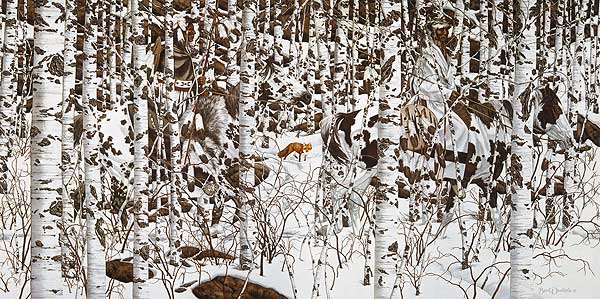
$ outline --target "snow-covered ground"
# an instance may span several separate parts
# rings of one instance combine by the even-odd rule
[[[237,261],[219,265],[208,263],[187,268],[181,267],[173,283],[173,288],[196,281],[183,292],[176,294],[176,298],[195,298],[191,291],[194,286],[220,275],[228,275],[248,279],[263,286],[272,288],[289,298],[311,298],[317,261],[323,245],[315,235],[313,203],[316,197],[318,170],[322,163],[321,136],[316,134],[308,136],[287,135],[272,142],[269,149],[260,149],[266,163],[273,171],[259,190],[261,204],[268,210],[273,224],[281,223],[288,214],[285,225],[274,226],[281,237],[278,254],[271,263],[263,259],[262,274],[260,267],[249,272],[238,270]],[[399,207],[401,223],[398,237],[403,240],[409,230],[423,241],[432,242],[426,247],[419,263],[413,260],[404,262],[400,279],[402,298],[438,299],[443,298],[486,298],[509,299],[509,276],[505,274],[510,266],[506,233],[498,243],[498,233],[489,231],[489,224],[481,236],[479,260],[472,263],[469,269],[461,270],[461,238],[458,222],[452,222],[443,236],[436,235],[440,224],[434,223],[428,226],[418,222],[411,228],[407,220],[408,202],[402,200]],[[534,252],[535,299],[600,298],[600,279],[596,276],[600,271],[599,199],[591,193],[577,200],[581,221],[590,221],[574,229],[557,245],[548,246],[538,241]],[[365,234],[360,238],[348,227],[328,239],[327,264],[324,268],[320,292],[321,298],[373,298],[373,286],[363,286],[365,263]],[[0,298],[19,298],[25,278],[24,269],[15,274],[12,262],[22,258],[21,252],[27,252],[28,243],[18,241],[25,238],[21,221],[2,229],[0,245],[0,265],[2,272],[0,283]],[[237,224],[228,225],[233,218],[232,202],[227,204],[231,207],[226,209],[221,233],[212,240],[216,248],[235,255],[236,232]],[[472,187],[456,214],[467,218],[466,226],[474,229],[478,192]],[[277,156],[277,152],[291,142],[311,143],[313,148],[299,163],[295,153],[283,161]],[[15,169],[21,170],[19,187],[26,197],[28,188],[28,160],[15,158],[10,165]],[[156,277],[150,280],[152,298],[168,298],[162,274],[158,270]],[[131,298],[131,285],[109,281],[114,287],[110,298]],[[588,167],[588,172],[580,180],[587,183],[582,190],[595,189],[596,164],[589,163],[579,168]],[[156,223],[155,235],[161,247],[168,248],[165,232],[166,217]],[[192,232],[198,232],[198,227],[183,225],[188,232],[183,245],[200,246]],[[118,253],[119,245],[107,251],[107,260],[131,256],[131,252]],[[28,202],[22,198],[5,198],[1,199],[5,207]],[[15,210],[4,209],[2,217],[6,218],[11,213],[27,213],[26,207],[19,207]],[[63,298],[84,298],[81,285],[79,291],[66,294]],[[545,236],[549,233],[542,223],[535,232]],[[553,238],[555,242],[564,232],[558,229]],[[419,286],[419,296],[416,296],[415,284]],[[260,265],[262,260],[258,257],[255,261]],[[499,249],[495,255],[496,244]]]

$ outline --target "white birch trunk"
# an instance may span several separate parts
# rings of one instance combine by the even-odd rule
[[[204,30],[207,38],[204,41],[205,50],[204,52],[206,56],[208,63],[206,67],[204,75],[206,80],[204,88],[208,90],[215,79],[214,67],[215,51],[215,39],[216,35],[213,31],[213,17],[215,14],[216,5],[216,0],[205,0],[204,11]]]
[[[338,7],[335,11],[339,13],[335,16],[337,20],[334,55],[334,78],[335,112],[346,112],[347,108],[348,100],[347,69],[348,57],[347,53],[348,49],[348,38],[346,32],[346,23],[348,19],[349,11],[349,4],[348,0],[342,0],[337,3]]]
[[[148,273],[148,257],[150,250],[149,238],[148,209],[149,183],[148,185],[149,170],[148,151],[148,87],[146,59],[147,51],[146,47],[147,39],[144,33],[144,12],[139,10],[139,0],[131,0],[132,34],[133,51],[134,105],[134,187],[134,239],[133,262],[133,299],[144,299],[149,298]]]
[[[351,38],[352,44],[351,50],[352,56],[352,66],[350,76],[351,83],[350,91],[352,94],[350,101],[350,110],[352,111],[356,110],[356,107],[359,102],[359,84],[362,82],[359,78],[359,71],[363,71],[363,81],[364,79],[364,64],[362,64],[363,60],[359,56],[359,50],[363,53],[368,53],[368,49],[366,43],[365,32],[359,27],[361,22],[360,11],[360,2],[362,1],[353,0],[352,32]],[[364,4],[366,7],[367,3]]]
[[[487,102],[489,94],[489,85],[488,66],[490,42],[489,39],[489,31],[488,8],[487,1],[480,1],[480,17],[479,19],[481,28],[480,35],[480,47],[479,52],[480,58],[478,83],[480,87],[479,92],[479,98],[480,102]]]
[[[598,15],[594,16],[592,12],[593,23],[591,28],[591,32],[592,46],[590,52],[590,78],[591,86],[590,91],[595,95],[600,94],[600,91],[598,81],[598,70],[597,68],[598,56],[600,48],[599,34],[598,36],[600,21],[600,16]],[[590,97],[590,110],[594,113],[598,113],[598,101],[594,97]],[[594,6],[589,8],[593,12],[600,12],[599,8],[600,2],[594,1],[595,2]]]
[[[282,16],[281,15],[282,0],[274,0],[275,2],[274,7],[275,11],[274,18],[274,57],[274,61],[277,65],[281,66],[283,61],[283,47],[282,43],[283,37],[283,32],[281,20]]]
[[[227,71],[227,87],[229,91],[239,83],[239,64],[237,63],[238,53],[239,48],[235,46],[239,41],[234,34],[230,33],[229,36],[229,41],[230,45],[227,54],[228,58]],[[239,29],[239,24],[237,16],[238,9],[237,0],[228,0],[228,17],[231,24],[231,28],[235,30]]]
[[[325,25],[325,11],[322,0],[314,0],[312,8],[314,9],[313,13],[315,22],[316,43],[320,80],[321,102],[324,112],[324,117],[331,115],[333,106],[331,92],[330,93],[331,87],[330,64],[330,59],[328,42]]]
[[[457,7],[462,12],[457,29],[457,34],[460,34],[460,44],[461,66],[460,64],[461,83],[463,86],[467,85],[469,81],[470,65],[471,56],[470,55],[470,39],[469,41],[470,29],[465,22],[469,18],[465,15],[469,10],[469,0],[458,0]]]
[[[63,103],[62,104],[62,214],[62,237],[61,241],[63,270],[68,271],[68,265],[67,261],[71,259],[72,252],[69,248],[69,239],[73,241],[75,235],[74,218],[75,216],[72,195],[77,188],[77,179],[75,175],[77,156],[75,149],[74,130],[74,117],[76,98],[75,88],[76,64],[75,56],[76,52],[77,24],[76,13],[77,6],[75,0],[67,0],[65,12],[65,29],[64,36],[65,40],[64,47],[64,68],[62,92]]]
[[[575,8],[575,41],[574,58],[572,62],[572,87],[569,89],[572,93],[573,97],[568,97],[569,101],[569,108],[571,124],[577,124],[577,120],[579,113],[585,111],[585,107],[581,107],[585,99],[586,93],[585,94],[586,85],[584,81],[585,77],[585,67],[584,20],[587,8],[587,1],[579,0]],[[565,156],[565,162],[564,175],[565,199],[563,203],[563,228],[568,228],[572,223],[574,208],[575,176],[575,164],[576,152],[574,148],[569,148]]]
[[[515,16],[515,31],[521,34],[517,44],[515,71],[515,85],[513,101],[513,120],[511,169],[512,185],[510,229],[511,227],[510,252],[510,298],[528,299],[533,297],[532,249],[533,243],[533,213],[531,197],[531,180],[533,169],[533,142],[532,138],[533,126],[533,118],[530,113],[530,95],[535,85],[535,60],[536,54],[535,25],[531,11],[536,1],[524,0],[518,0],[518,12]]]
[[[256,3],[251,0],[243,0],[243,7],[242,22],[243,40],[241,51],[240,82],[240,111],[239,132],[240,162],[240,179],[241,215],[239,240],[240,258],[240,265],[241,269],[247,270],[254,268],[256,235],[255,226],[252,210],[253,205],[254,183],[254,142],[256,124],[255,113],[256,89],[256,35],[255,31]]]
[[[84,53],[83,70],[83,96],[82,100],[83,106],[83,147],[85,164],[84,165],[85,171],[84,175],[86,216],[87,262],[87,299],[100,299],[105,297],[106,284],[104,251],[105,247],[105,234],[103,230],[103,220],[102,213],[99,209],[101,184],[100,178],[98,120],[98,106],[97,97],[98,79],[96,75],[96,52],[95,44],[97,40],[97,0],[86,1],[85,32],[83,49]]]
[[[576,20],[575,43],[575,56],[572,65],[572,91],[574,97],[570,106],[570,112],[574,113],[578,107],[579,103],[585,98],[585,85],[584,80],[585,68],[584,64],[585,64],[584,54],[585,50],[584,39],[584,21],[587,5],[587,1],[583,0],[577,0],[578,4],[575,8],[576,14],[575,16]],[[577,123],[577,112],[571,116],[572,123]]]
[[[489,70],[490,82],[489,89],[491,100],[497,103],[500,100],[504,98],[502,77],[501,70],[501,55],[504,49],[505,38],[503,32],[503,13],[499,6],[501,6],[504,0],[495,0],[492,7],[492,17],[493,15],[492,28],[496,37],[496,47],[494,47],[494,55],[490,57]]]
[[[259,2],[259,9],[262,9],[262,15],[265,17],[261,20],[263,26],[262,33],[262,37],[260,40],[260,44],[258,54],[258,65],[266,65],[266,62],[270,59],[272,50],[271,47],[269,31],[270,31],[270,0],[264,0],[264,7],[261,8]],[[265,149],[269,148],[269,138],[267,134],[269,123],[269,113],[267,107],[268,103],[260,101],[257,107],[260,115],[258,119],[259,123],[261,139],[261,147]],[[264,82],[257,82],[257,86],[259,86]]]
[[[565,59],[563,58],[564,48],[564,17],[562,8],[563,0],[558,0],[557,5],[557,22],[555,32],[555,45],[554,50],[555,54],[554,61],[554,67],[553,69],[554,73],[554,77],[559,76],[559,73],[565,74]],[[554,87],[558,87],[559,81],[555,81]]]
[[[108,33],[106,37],[106,42],[109,46],[106,48],[108,52],[109,86],[109,96],[108,105],[111,109],[118,104],[117,100],[117,84],[116,59],[116,51],[117,51],[115,38],[116,34],[116,5],[117,5],[115,0],[111,0],[107,5],[109,5],[108,29]]]
[[[131,18],[128,16],[121,18],[121,25],[123,29],[122,42],[122,60],[120,65],[121,81],[121,105],[128,104],[131,102],[133,93],[132,88],[131,76],[130,74],[132,67],[132,52],[131,31]],[[131,6],[131,0],[123,0],[127,3],[127,7],[130,8]],[[122,7],[123,9],[125,4],[124,2]]]
[[[177,250],[181,244],[181,228],[182,230],[181,207],[179,200],[181,197],[181,190],[184,186],[182,176],[180,134],[180,130],[177,109],[175,104],[176,100],[174,70],[175,65],[174,60],[173,1],[171,0],[164,1],[165,17],[165,87],[167,107],[167,119],[169,127],[169,131],[171,159],[171,170],[169,216],[169,263],[176,266],[180,263]]]
[[[0,15],[0,57],[4,57],[4,37],[6,24],[5,21],[6,12],[2,11]],[[0,70],[2,69],[2,59],[0,59]],[[1,84],[2,73],[0,71],[0,84]]]
[[[5,13],[4,24],[5,28],[4,33],[4,43],[2,61],[2,76],[0,84],[0,172],[2,172],[0,179],[0,194],[6,192],[8,178],[8,168],[7,161],[9,154],[9,139],[12,132],[11,128],[13,128],[12,120],[14,117],[14,110],[16,106],[16,89],[17,83],[16,68],[16,62],[15,58],[17,51],[17,0],[7,0]]]
[[[546,205],[545,209],[546,215],[546,223],[550,225],[556,223],[556,211],[554,199],[554,177],[556,174],[557,168],[555,162],[556,156],[555,152],[556,146],[556,142],[548,142],[548,148],[546,156],[546,160],[548,164],[546,172]]]
[[[298,65],[299,60],[298,49],[297,38],[301,30],[299,30],[299,20],[300,16],[299,5],[298,1],[294,1],[293,7],[293,11],[290,22],[290,43],[288,55],[289,61],[289,74],[292,76],[297,78],[299,74],[298,71]],[[314,123],[311,123],[311,120],[309,118],[308,126],[309,132],[313,126],[314,128]]]
[[[62,126],[61,122],[62,102],[63,61],[64,37],[62,33],[64,29],[64,0],[55,0],[46,2],[36,2],[36,10],[37,18],[34,33],[35,48],[34,52],[33,87],[33,96],[31,140],[31,229],[32,233],[31,246],[31,299],[52,299],[63,295],[63,284],[60,258],[61,254],[59,223],[61,219],[60,213],[62,182],[56,178],[61,178],[61,142]]]
[[[563,172],[565,194],[563,202],[563,208],[562,223],[563,229],[567,229],[571,226],[573,222],[574,206],[574,193],[576,188],[575,177],[575,165],[576,153],[573,147],[570,147],[565,154],[565,159]]]
[[[402,76],[399,59],[401,55],[399,45],[400,41],[394,31],[401,28],[401,9],[399,1],[382,0],[381,5],[381,18],[380,22],[382,59],[380,63],[381,67],[381,74],[388,74],[380,79],[379,119],[378,126],[378,152],[379,160],[377,168],[377,175],[379,182],[375,204],[375,236],[374,271],[375,275],[374,284],[374,298],[378,299],[389,298],[397,291],[396,277],[398,260],[398,241],[397,237],[398,221],[398,193],[396,181],[398,175],[396,171],[398,162],[395,152],[399,145],[398,124],[399,119],[398,112],[401,88]],[[390,69],[384,69],[384,65]]]

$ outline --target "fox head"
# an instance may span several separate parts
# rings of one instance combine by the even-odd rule
[[[304,151],[308,151],[312,150],[312,144],[308,143],[306,144],[304,144]]]

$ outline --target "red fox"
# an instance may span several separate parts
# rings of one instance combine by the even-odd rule
[[[289,155],[294,152],[298,153],[299,158],[299,162],[301,161],[301,157],[303,153],[312,150],[312,146],[310,143],[304,144],[296,142],[292,142],[294,143],[291,143],[286,147],[278,153],[278,156],[283,159],[284,159]],[[304,160],[306,161],[306,154]]]

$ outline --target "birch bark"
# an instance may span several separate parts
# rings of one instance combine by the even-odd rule
[[[4,43],[2,61],[2,76],[0,84],[0,169],[1,173],[0,194],[6,192],[8,178],[8,168],[7,161],[9,153],[9,137],[13,126],[11,125],[14,114],[13,110],[16,106],[16,94],[15,90],[17,85],[16,66],[16,62],[15,58],[17,51],[17,30],[18,26],[17,21],[17,0],[7,0],[6,5],[4,23]]]
[[[275,0],[274,7],[274,28],[273,32],[274,36],[274,61],[277,65],[281,66],[283,61],[283,47],[282,43],[283,35],[281,10],[282,4],[282,0]]]
[[[169,217],[169,263],[176,266],[179,265],[179,255],[177,251],[181,244],[181,231],[182,225],[181,212],[181,207],[179,200],[183,186],[181,159],[180,130],[176,103],[174,70],[175,66],[174,57],[174,43],[173,0],[165,0],[164,4],[165,14],[165,87],[167,107],[167,118],[170,133],[171,171]]]
[[[77,155],[75,150],[74,129],[74,115],[76,99],[75,87],[76,65],[75,55],[76,51],[77,25],[76,12],[77,6],[75,0],[67,0],[65,12],[65,27],[64,36],[65,40],[63,53],[64,61],[62,95],[62,167],[62,230],[61,241],[63,270],[68,271],[70,266],[68,262],[71,258],[72,253],[69,248],[69,239],[73,240],[74,235],[74,218],[75,216],[72,196],[77,188],[77,181],[75,174]]]
[[[147,55],[147,38],[144,32],[144,12],[139,7],[139,0],[131,0],[132,34],[133,53],[134,103],[134,184],[133,188],[134,192],[134,239],[133,262],[133,299],[144,299],[149,298],[148,273],[148,262],[150,247],[148,235],[150,231],[148,221],[149,171],[148,150],[148,87],[146,59]]]
[[[229,90],[235,87],[239,82],[239,75],[238,52],[239,48],[234,45],[239,45],[239,40],[236,35],[231,32],[229,34],[229,48],[227,54],[228,59],[227,68],[227,87]],[[239,28],[239,24],[237,16],[238,9],[237,0],[228,0],[228,18],[231,25],[232,30],[236,33]]]
[[[375,205],[375,249],[374,258],[375,262],[374,269],[375,276],[374,283],[374,293],[376,299],[390,298],[393,293],[397,291],[398,286],[396,280],[398,257],[398,242],[397,238],[398,220],[397,196],[398,192],[396,181],[398,175],[396,171],[398,163],[398,158],[395,153],[399,144],[398,110],[400,98],[402,75],[399,67],[401,56],[399,47],[401,43],[394,31],[401,30],[401,0],[382,0],[381,5],[381,18],[380,22],[382,59],[380,63],[381,67],[378,133],[378,148],[379,162],[377,166],[377,176],[379,180]]]
[[[31,299],[57,298],[63,295],[63,284],[60,258],[61,250],[59,235],[60,209],[62,193],[61,180],[57,179],[61,176],[61,141],[62,127],[61,123],[62,101],[63,61],[64,37],[62,33],[64,29],[64,0],[55,0],[44,2],[36,2],[36,23],[34,27],[34,65],[32,77],[33,83],[33,95],[31,139],[31,236]]]
[[[246,271],[254,267],[256,235],[255,225],[252,212],[254,187],[254,163],[255,127],[256,121],[255,117],[256,85],[255,69],[256,65],[256,34],[255,30],[256,4],[253,0],[244,0],[242,19],[243,43],[241,47],[240,86],[240,119],[239,123],[240,137],[240,176],[241,218],[239,239],[240,257],[240,267]]]
[[[513,120],[511,168],[512,186],[510,226],[511,230],[510,239],[510,298],[516,298],[525,299],[533,297],[533,277],[531,268],[533,249],[533,214],[531,198],[531,179],[533,171],[533,142],[532,138],[533,126],[533,118],[531,114],[530,95],[535,85],[536,73],[535,67],[536,47],[535,30],[532,9],[536,1],[526,0],[519,0],[515,12],[515,33],[521,33],[517,41],[517,50],[515,62],[515,86],[513,100]]]
[[[83,106],[83,147],[85,164],[84,183],[85,188],[86,216],[87,276],[87,299],[101,299],[105,297],[106,284],[104,252],[105,248],[105,236],[103,225],[104,221],[99,206],[101,205],[100,196],[101,185],[100,178],[98,120],[98,103],[97,99],[98,79],[96,74],[97,68],[96,64],[97,52],[95,47],[98,29],[97,8],[98,4],[97,0],[90,0],[86,2],[85,15],[85,32],[83,49],[84,53],[83,70],[83,96],[82,100]]]
[[[336,14],[336,25],[334,59],[334,78],[335,112],[346,112],[348,103],[348,89],[346,77],[347,75],[347,69],[348,57],[347,53],[348,49],[348,38],[346,33],[347,27],[346,22],[348,21],[349,9],[349,4],[348,0],[342,0],[338,2],[335,10]]]
[[[331,115],[333,106],[331,92],[330,59],[328,42],[325,25],[325,11],[322,0],[315,0],[312,2],[312,6],[314,17],[314,25],[316,37],[316,44],[318,60],[320,82],[321,98],[321,103],[324,112],[324,116]]]

